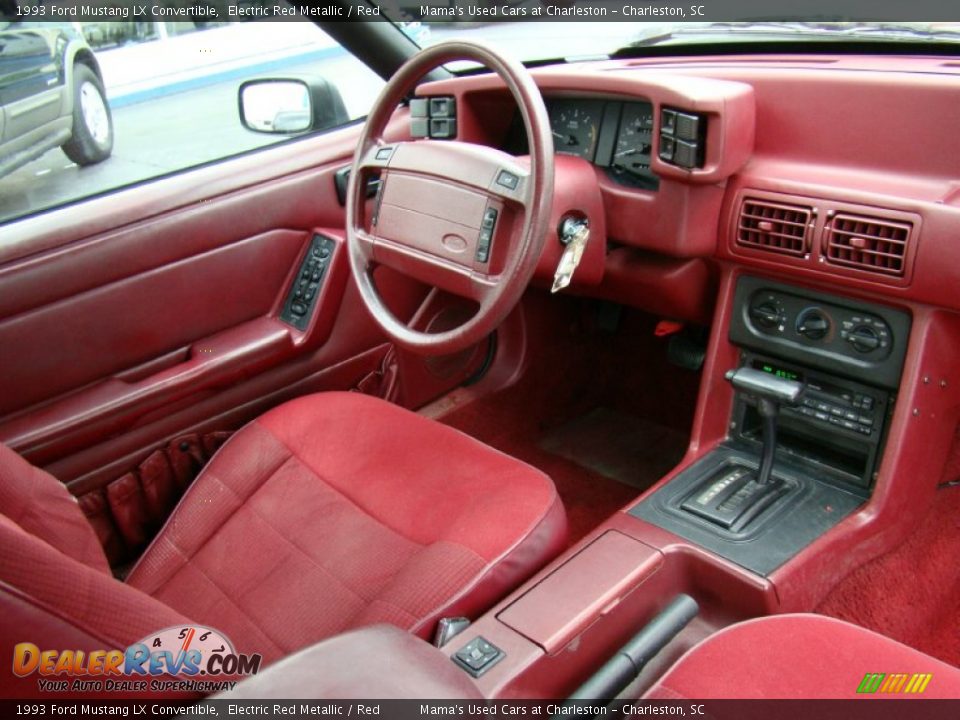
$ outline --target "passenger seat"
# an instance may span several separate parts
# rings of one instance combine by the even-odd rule
[[[813,614],[786,614],[753,619],[726,628],[708,637],[683,655],[644,696],[644,700],[771,699],[816,699],[895,698],[960,699],[960,670],[921,652],[876,633],[840,620]]]

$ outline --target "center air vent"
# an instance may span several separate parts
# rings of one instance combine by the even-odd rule
[[[895,276],[904,276],[907,247],[913,227],[910,223],[842,213],[838,213],[827,224],[824,229],[823,253],[829,263]]]
[[[744,199],[740,211],[737,235],[737,245],[795,256],[804,256],[810,249],[809,235],[810,231],[810,222],[813,212],[812,207],[780,203],[748,197]]]

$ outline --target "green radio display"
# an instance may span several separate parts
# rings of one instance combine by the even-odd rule
[[[804,381],[803,374],[766,361],[758,360],[753,360],[753,367],[767,373],[783,379],[800,382]]]

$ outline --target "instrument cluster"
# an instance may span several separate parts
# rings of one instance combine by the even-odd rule
[[[653,150],[653,107],[649,102],[604,100],[572,98],[568,99],[548,98],[546,100],[556,152],[576,155],[606,169],[610,177],[619,183],[634,187],[655,190],[659,183],[657,176],[652,172],[650,163]]]

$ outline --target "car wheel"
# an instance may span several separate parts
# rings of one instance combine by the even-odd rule
[[[88,165],[100,162],[111,155],[114,137],[112,118],[101,81],[87,65],[79,63],[74,68],[73,101],[73,128],[72,137],[61,147],[68,158],[79,165]]]

